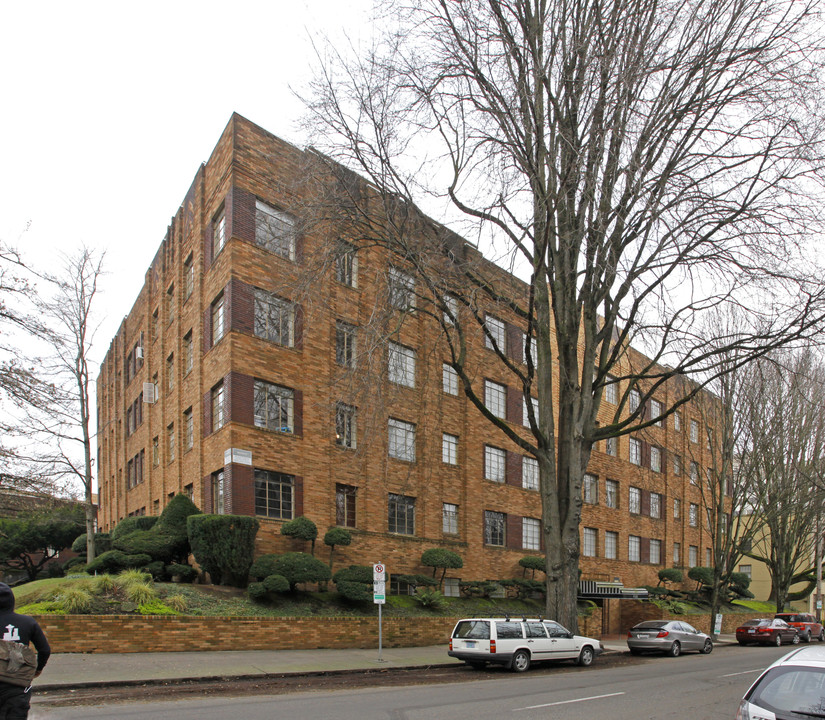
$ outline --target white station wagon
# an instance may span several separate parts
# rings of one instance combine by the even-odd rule
[[[515,672],[524,672],[535,662],[554,660],[571,659],[584,666],[590,665],[595,657],[604,650],[600,640],[574,635],[556,622],[551,620],[503,617],[505,618],[492,618],[461,619],[452,632],[448,654],[476,668],[482,668],[489,663],[505,665]]]

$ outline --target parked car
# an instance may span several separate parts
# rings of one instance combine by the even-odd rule
[[[821,642],[825,642],[825,630],[812,614],[800,613],[792,613],[777,613],[774,617],[783,620],[789,625],[796,628],[801,642],[810,642],[811,638],[816,638]]]
[[[740,645],[755,644],[773,644],[777,646],[787,643],[799,644],[799,637],[796,628],[790,626],[784,620],[773,618],[758,618],[747,621],[736,629],[736,639]]]
[[[675,658],[685,651],[695,650],[705,654],[711,653],[713,649],[713,643],[709,636],[683,621],[652,620],[639,623],[629,630],[627,636],[627,644],[631,654],[639,654],[645,651],[654,651],[664,653]]]
[[[795,649],[769,666],[746,692],[737,712],[736,720],[754,720],[758,718],[823,717],[823,697],[825,697],[825,647],[817,646],[810,646]]]
[[[503,665],[516,672],[525,672],[534,661],[571,659],[587,667],[603,649],[602,641],[572,634],[558,623],[550,620],[505,617],[501,618],[480,618],[459,620],[451,634],[448,655],[459,659],[476,668],[481,668],[490,663]]]

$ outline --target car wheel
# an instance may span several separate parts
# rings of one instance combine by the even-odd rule
[[[808,631],[802,635],[800,639],[802,642],[809,643],[811,639],[811,636],[810,631]]]
[[[818,638],[819,642],[825,642],[825,628],[823,628],[820,632]]]
[[[678,657],[681,653],[681,646],[679,642],[675,641],[670,647],[667,653],[670,657]]]
[[[528,670],[530,666],[530,654],[525,650],[519,650],[515,652],[511,661],[511,669],[515,672],[524,672]]]
[[[800,638],[798,634],[795,634],[792,639],[791,643],[795,645],[799,644],[800,640]]]
[[[577,664],[581,666],[588,666],[592,664],[594,657],[594,652],[592,647],[588,646],[584,646],[581,651],[577,661]]]
[[[780,647],[782,644],[782,639],[781,634],[777,632],[773,641],[775,645],[775,646]]]
[[[701,654],[710,654],[713,649],[713,644],[710,639],[706,639],[706,640],[701,650]]]

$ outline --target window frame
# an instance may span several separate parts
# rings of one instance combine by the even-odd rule
[[[279,520],[292,520],[295,516],[295,476],[285,473],[258,468],[254,468],[253,476],[254,511],[256,516]]]
[[[388,532],[392,534],[415,536],[415,497],[394,493],[388,493]]]
[[[416,456],[416,424],[391,417],[388,420],[388,456],[392,458],[406,462],[415,462]]]
[[[256,197],[255,208],[255,245],[268,252],[290,262],[295,262],[298,234],[296,217],[290,213],[280,210]]]
[[[295,404],[295,389],[262,380],[256,379],[253,384],[253,422],[256,428],[287,434],[295,434],[296,409]],[[271,408],[272,403],[275,407]]]

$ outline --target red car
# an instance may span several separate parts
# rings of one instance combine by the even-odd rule
[[[777,613],[774,618],[783,620],[789,625],[796,628],[802,642],[810,642],[811,638],[816,638],[821,642],[825,642],[825,630],[813,615],[804,613]]]
[[[740,645],[755,644],[772,644],[780,647],[784,642],[799,644],[799,636],[796,628],[790,626],[784,620],[772,618],[760,618],[747,621],[736,629],[736,639]]]

